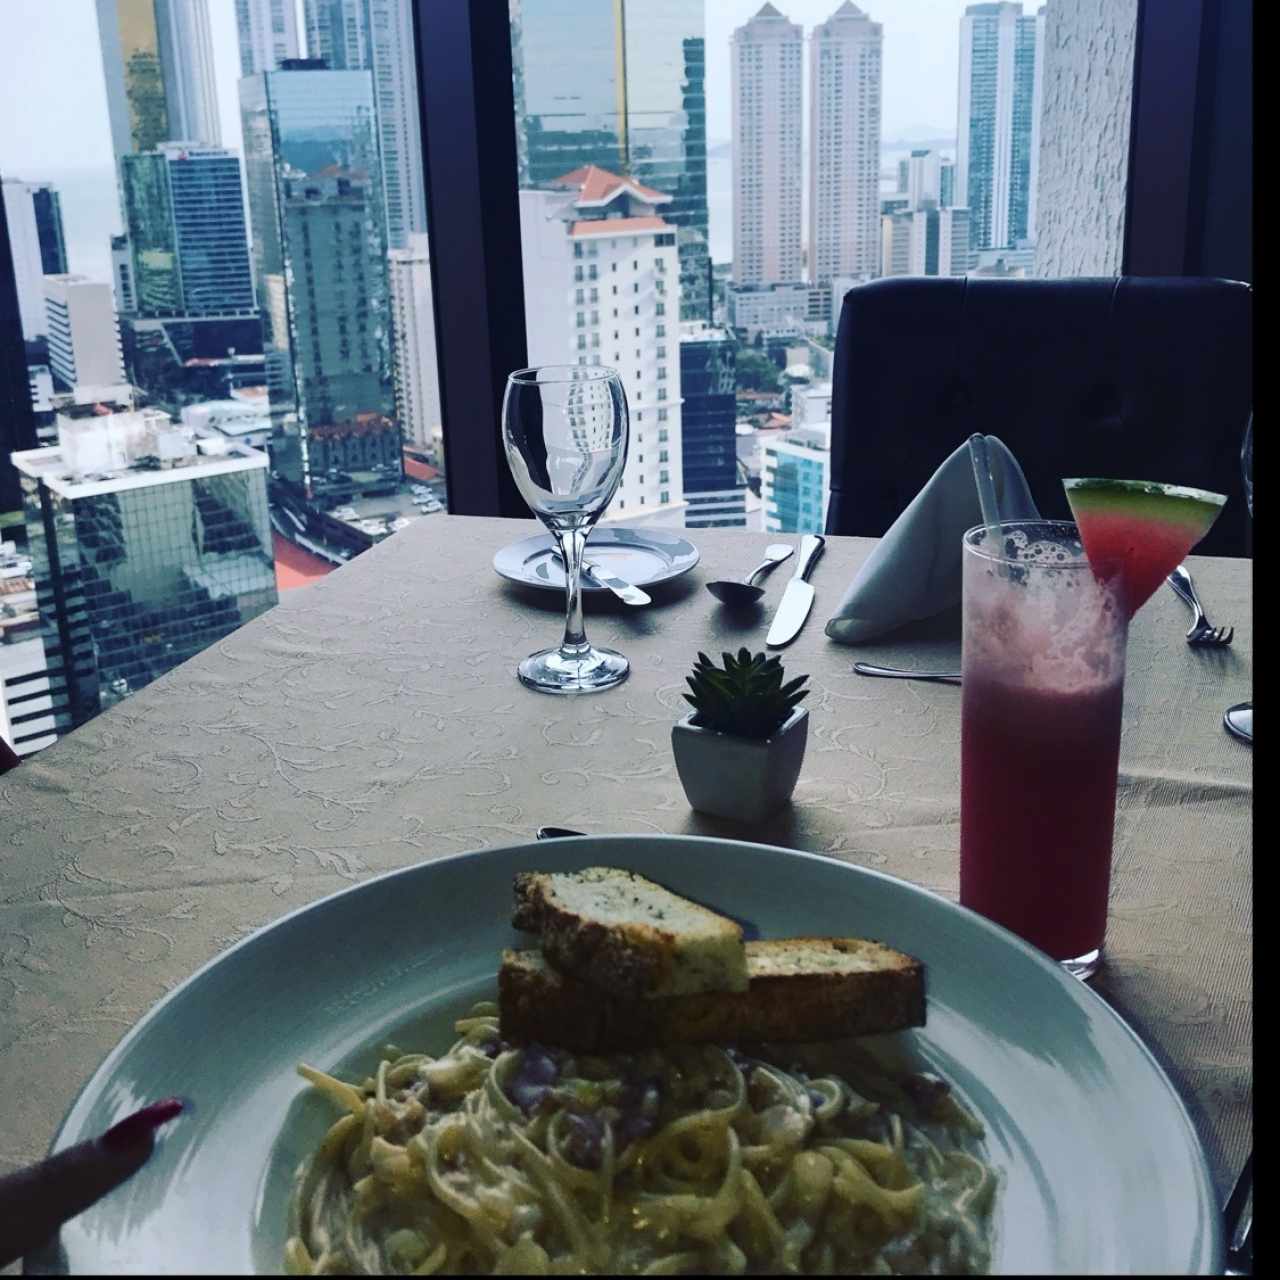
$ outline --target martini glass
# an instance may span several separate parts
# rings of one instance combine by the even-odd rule
[[[628,407],[620,378],[614,370],[598,366],[547,366],[519,370],[509,375],[503,406],[503,439],[509,465],[521,495],[550,532],[557,545],[566,576],[565,634],[559,647],[538,651],[519,663],[518,677],[526,686],[550,694],[598,692],[623,682],[629,673],[629,660],[615,651],[591,646],[585,636],[580,583],[582,560],[589,531],[604,512],[620,484],[626,459],[628,438]]]

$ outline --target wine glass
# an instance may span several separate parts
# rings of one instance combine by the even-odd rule
[[[520,663],[517,675],[526,686],[547,693],[575,693],[600,691],[627,679],[629,660],[615,651],[593,647],[586,640],[583,621],[580,575],[587,535],[613,498],[623,475],[628,443],[628,408],[620,377],[605,366],[569,366],[527,368],[509,374],[503,405],[503,438],[509,465],[522,496],[555,539],[566,576],[565,634],[561,646],[536,652]]]
[[[1234,705],[1224,714],[1224,726],[1229,733],[1252,744],[1253,739],[1253,712],[1252,701]],[[1252,436],[1252,413],[1248,422],[1241,454],[1242,473],[1246,500],[1251,519],[1253,515]]]

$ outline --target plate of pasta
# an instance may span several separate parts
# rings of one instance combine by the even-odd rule
[[[70,1224],[29,1270],[60,1273],[469,1274],[820,1274],[1215,1273],[1222,1266],[1221,1228],[1203,1151],[1178,1093],[1137,1037],[1094,993],[999,927],[907,882],[833,860],[759,845],[697,837],[607,836],[476,851],[386,874],[295,912],[228,950],[160,1002],[119,1044],[78,1097],[53,1144],[56,1151],[98,1131],[132,1100],[180,1092],[195,1106],[134,1179]],[[757,927],[763,938],[869,936],[920,959],[928,978],[925,1025],[867,1037],[817,1036],[809,1043],[667,1043],[598,1049],[505,1039],[495,1003],[499,956],[518,942],[511,925],[511,880],[532,867],[568,872],[600,865],[628,868]]]

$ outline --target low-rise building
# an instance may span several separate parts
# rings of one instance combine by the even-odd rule
[[[10,542],[0,543],[0,737],[20,756],[29,755],[53,741],[51,702],[48,692],[47,664],[41,637],[31,559]]]
[[[830,282],[818,285],[798,281],[763,285],[730,285],[727,291],[727,316],[729,326],[753,343],[758,334],[780,338],[801,338],[809,335],[820,336],[827,334],[830,323],[832,288]]]
[[[45,275],[44,286],[50,368],[61,389],[70,389],[79,386],[116,386],[126,382],[118,324],[110,285],[78,274]]]
[[[201,434],[214,432],[248,447],[265,451],[271,438],[272,422],[266,405],[249,403],[238,399],[207,401],[187,406],[182,411],[181,422]]]
[[[764,527],[767,532],[803,533],[824,533],[829,503],[831,422],[824,422],[791,429],[762,444],[761,493],[764,511]]]

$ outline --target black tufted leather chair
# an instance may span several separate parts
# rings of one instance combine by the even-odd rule
[[[1201,554],[1245,555],[1248,521],[1239,469],[1240,448],[1252,403],[1252,294],[1248,284],[1214,279],[1125,277],[1051,280],[913,277],[877,280],[849,291],[843,303],[833,367],[831,498],[827,526],[829,533],[882,536],[946,456],[976,430],[995,434],[1018,456],[1038,506],[1047,518],[1070,518],[1060,480],[1070,475],[1149,479],[1210,489],[1230,496],[1225,511],[1197,550]]]

